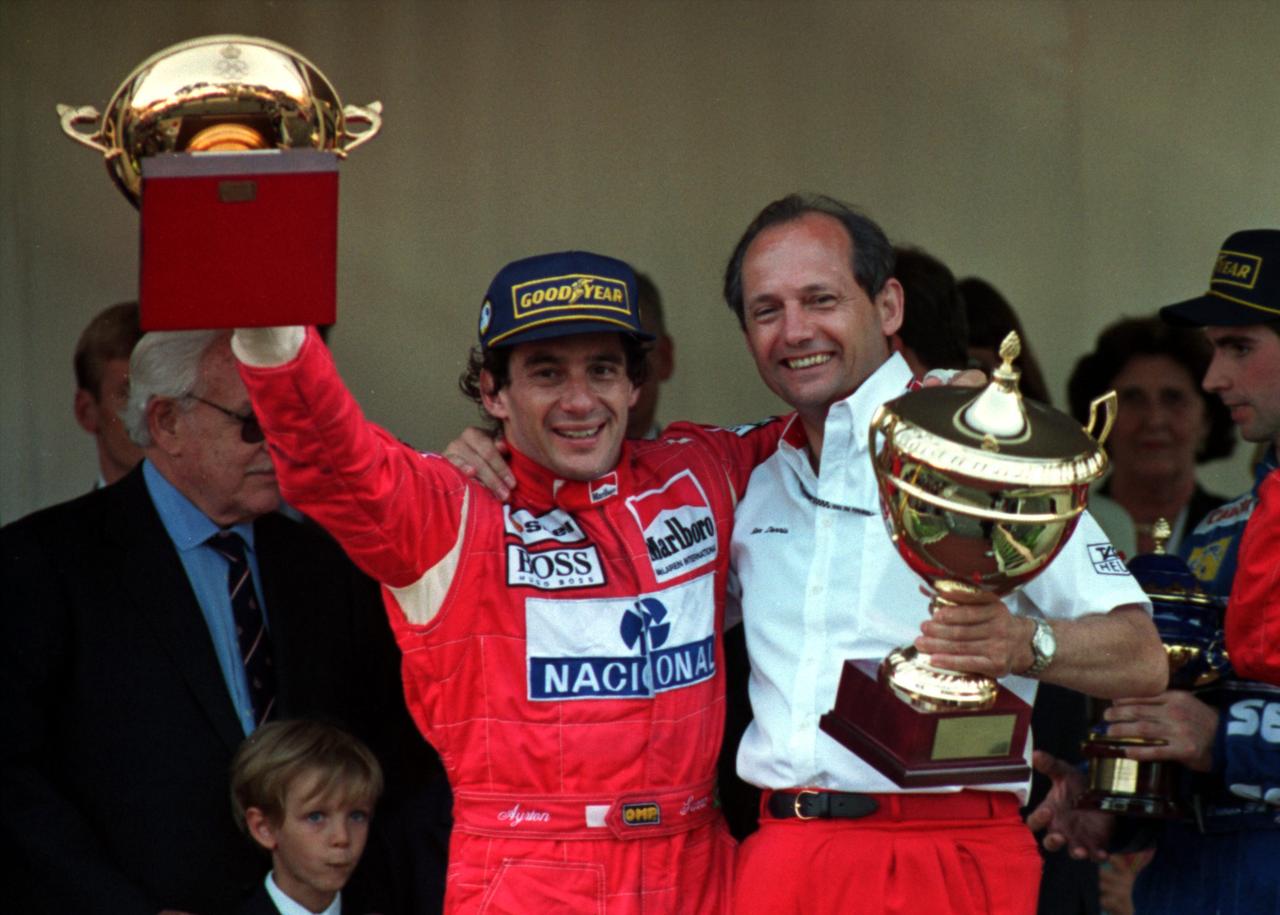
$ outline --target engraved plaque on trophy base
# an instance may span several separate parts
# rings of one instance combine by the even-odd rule
[[[1029,729],[1031,707],[1004,686],[999,686],[995,704],[983,712],[963,711],[919,712],[878,683],[878,662],[871,660],[846,660],[834,708],[820,719],[820,728],[903,788],[1000,783],[1024,780],[1031,774],[1023,756]]]
[[[1130,746],[1164,744],[1137,738],[1120,738],[1090,733],[1081,749],[1089,764],[1089,788],[1076,802],[1077,807],[1136,817],[1164,819],[1181,817],[1184,812],[1176,800],[1177,764],[1169,762],[1131,760],[1125,756],[1125,748]]]

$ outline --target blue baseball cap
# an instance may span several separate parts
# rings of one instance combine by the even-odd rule
[[[1196,326],[1237,326],[1268,323],[1280,321],[1280,229],[1255,229],[1236,232],[1227,238],[1217,256],[1211,275],[1209,290],[1202,296],[1163,307],[1159,315],[1169,323]]]
[[[570,251],[530,257],[512,262],[501,269],[491,282],[479,315],[479,339],[483,348],[505,347],[536,340],[587,333],[612,332],[626,333],[645,342],[655,338],[640,328],[636,281],[632,268],[621,260],[584,251]]]

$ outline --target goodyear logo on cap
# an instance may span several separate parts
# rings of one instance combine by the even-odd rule
[[[524,320],[539,314],[561,310],[570,310],[578,313],[596,310],[630,315],[631,309],[626,282],[617,279],[583,274],[572,274],[564,276],[544,278],[521,283],[512,287],[515,320]]]
[[[1224,249],[1220,252],[1214,268],[1211,284],[1224,284],[1253,290],[1257,282],[1262,265],[1262,258],[1257,255],[1232,251]]]
[[[640,803],[636,804],[624,804],[622,810],[622,821],[624,825],[633,827],[659,825],[661,821],[661,812],[658,803]]]

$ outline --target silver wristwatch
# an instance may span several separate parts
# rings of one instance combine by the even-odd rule
[[[1046,621],[1039,619],[1033,619],[1035,629],[1030,642],[1033,658],[1033,663],[1022,675],[1026,677],[1034,678],[1039,677],[1052,662],[1055,656],[1057,648],[1056,640],[1051,626]]]

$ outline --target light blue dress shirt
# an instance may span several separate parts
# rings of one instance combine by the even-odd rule
[[[143,462],[143,474],[147,488],[164,526],[176,548],[206,622],[222,674],[239,720],[246,736],[254,729],[254,713],[238,639],[227,583],[228,561],[205,542],[221,529],[159,473],[149,460]],[[228,528],[243,538],[256,594],[265,619],[267,612],[263,598],[252,524],[246,521]]]

